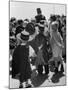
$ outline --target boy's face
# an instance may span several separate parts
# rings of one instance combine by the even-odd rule
[[[24,22],[23,25],[23,27],[26,27],[27,23],[28,22]]]
[[[54,25],[52,25],[52,27],[53,31],[57,31],[58,25],[56,24]]]

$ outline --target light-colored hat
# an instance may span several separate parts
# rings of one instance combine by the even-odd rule
[[[29,39],[29,32],[28,32],[24,30],[25,31],[22,31],[20,36],[21,40],[23,40],[28,41]]]
[[[59,22],[55,21],[53,22],[52,23],[52,27],[54,25],[58,25],[58,23]]]

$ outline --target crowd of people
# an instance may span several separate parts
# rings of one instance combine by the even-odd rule
[[[32,71],[31,65],[35,66],[35,73],[42,75],[43,73],[43,66],[45,69],[45,75],[48,75],[50,71],[50,68],[53,67],[54,72],[56,75],[59,71],[59,65],[61,65],[61,66],[60,70],[62,74],[64,71],[63,61],[64,62],[66,63],[66,16],[62,15],[63,16],[57,15],[52,14],[47,21],[46,17],[42,14],[42,12],[40,8],[37,8],[37,15],[32,19],[24,19],[26,20],[18,19],[18,20],[14,17],[11,18],[9,22],[9,42],[10,56],[12,56],[12,59],[10,65],[12,68],[12,78],[13,78],[18,74],[19,74],[19,78],[20,84],[19,88],[28,87],[32,87],[31,77]],[[33,53],[32,51],[33,49]]]

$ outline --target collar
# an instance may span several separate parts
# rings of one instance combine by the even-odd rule
[[[26,45],[26,43],[21,43],[21,45]]]

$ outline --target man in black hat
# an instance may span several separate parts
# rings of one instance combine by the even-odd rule
[[[44,31],[44,23],[46,19],[44,15],[42,15],[42,12],[40,8],[37,8],[37,15],[35,16],[36,22],[38,24],[39,27],[39,29],[41,33]],[[39,24],[41,24],[39,25]],[[40,26],[40,25],[42,25]]]
[[[40,8],[37,8],[37,15],[35,16],[36,22],[36,23],[40,23],[40,20],[46,20],[45,16],[41,14],[43,13],[42,12]]]

